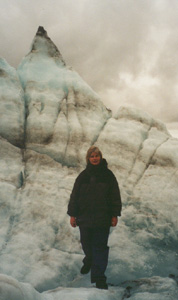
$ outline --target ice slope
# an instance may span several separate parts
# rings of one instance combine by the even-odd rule
[[[152,276],[155,274],[164,276],[169,273],[173,272],[177,273],[177,242],[178,224],[177,220],[178,206],[177,199],[178,187],[178,149],[177,140],[171,138],[163,124],[153,119],[145,113],[135,109],[121,108],[117,115],[109,120],[104,131],[99,135],[98,143],[102,148],[104,153],[110,153],[109,162],[121,185],[122,196],[124,201],[124,211],[120,222],[120,226],[112,233],[110,241],[113,260],[109,266],[109,271],[112,273],[112,282],[117,283],[118,279],[113,279],[113,275],[121,273],[122,280],[126,278],[132,278],[133,272],[137,276]]]
[[[17,74],[16,70],[10,66],[3,58],[0,58],[0,136],[1,136],[9,140],[9,142],[20,147],[24,146],[23,145],[24,139],[24,120],[25,116],[24,103],[24,92]]]
[[[177,259],[178,205],[178,140],[172,138],[163,124],[146,113],[137,109],[121,107],[116,115],[112,117],[111,113],[101,102],[98,97],[76,72],[67,67],[61,55],[44,30],[40,27],[34,39],[30,53],[23,59],[18,69],[18,75],[4,60],[1,69],[6,69],[6,77],[2,76],[0,88],[2,88],[0,106],[1,117],[4,121],[1,133],[0,144],[0,271],[0,291],[4,293],[3,300],[10,300],[11,294],[10,290],[17,286],[17,290],[22,289],[26,300],[33,295],[34,299],[69,299],[71,295],[78,299],[125,299],[129,297],[133,299],[174,299],[177,290],[176,281],[178,270]],[[66,213],[69,197],[75,178],[85,165],[85,151],[92,144],[97,144],[101,149],[110,167],[116,175],[119,182],[123,201],[123,212],[116,229],[112,229],[109,240],[110,256],[107,274],[110,285],[110,292],[93,289],[88,277],[78,276],[83,256],[79,241],[79,230],[71,228]],[[9,82],[13,82],[13,89],[8,88]],[[11,122],[14,118],[15,131]],[[14,91],[19,95],[14,99]],[[6,101],[11,105],[5,105]]]
[[[40,26],[33,42],[31,51],[22,61],[18,68],[18,73],[25,92],[25,102],[27,114],[26,119],[26,147],[42,153],[48,154],[57,161],[64,163],[70,166],[74,166],[83,160],[84,155],[89,145],[93,144],[97,139],[99,133],[111,115],[111,113],[102,103],[97,95],[82,79],[78,74],[66,65],[59,51],[47,35],[46,31]]]

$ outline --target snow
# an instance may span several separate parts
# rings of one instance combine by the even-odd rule
[[[146,299],[175,300],[177,296],[177,273],[178,207],[177,203],[178,185],[178,140],[171,137],[164,124],[142,111],[134,108],[121,107],[115,116],[105,107],[96,94],[73,70],[67,67],[61,55],[49,38],[38,34],[34,40],[31,51],[22,61],[17,71],[1,59],[1,80],[0,84],[1,96],[0,108],[2,125],[0,129],[0,285],[0,300],[26,300],[81,299],[95,300]],[[78,228],[74,229],[69,224],[69,218],[66,213],[70,194],[76,177],[85,166],[85,152],[92,143],[99,146],[119,182],[123,204],[123,211],[117,227],[111,230],[109,239],[110,253],[107,274],[109,291],[98,290],[90,282],[90,275],[80,276],[80,268],[83,257]]]
[[[132,282],[123,283],[121,287],[110,287],[108,291],[103,290],[99,290],[92,287],[82,288],[65,288],[61,287],[41,293],[37,292],[31,285],[24,283],[19,282],[11,277],[4,275],[0,275],[0,300],[63,300],[67,300],[72,298],[74,300],[120,300],[124,299],[145,300],[175,300],[177,296],[177,288],[176,284],[174,280],[170,278],[166,278],[154,277],[147,279],[146,278]]]

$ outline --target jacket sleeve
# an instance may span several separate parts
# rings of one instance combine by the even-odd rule
[[[76,217],[78,213],[78,208],[77,201],[79,193],[80,186],[79,181],[79,176],[78,176],[75,182],[71,193],[69,202],[68,207],[67,213],[69,216],[73,216]]]
[[[110,195],[110,210],[111,216],[121,216],[122,204],[120,192],[119,186],[116,178],[114,174],[111,171],[111,178]]]

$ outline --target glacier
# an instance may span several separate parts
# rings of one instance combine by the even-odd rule
[[[24,58],[16,70],[7,63],[4,59],[0,59],[0,208],[0,300],[59,299],[107,299],[162,300],[177,299],[178,257],[178,220],[178,139],[172,137],[162,122],[154,119],[147,113],[138,109],[129,107],[121,107],[114,115],[110,109],[106,108],[98,96],[71,67],[67,66],[60,52],[48,36],[43,27],[39,27],[32,43],[31,50]],[[111,230],[109,241],[110,253],[107,275],[109,284],[109,291],[98,291],[90,284],[89,275],[82,277],[79,272],[83,255],[79,240],[79,231],[70,227],[66,211],[71,190],[76,177],[85,166],[85,151],[93,144],[98,145],[119,182],[123,204],[123,212],[117,227]]]

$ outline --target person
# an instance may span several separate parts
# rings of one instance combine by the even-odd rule
[[[122,206],[120,192],[117,180],[112,171],[108,169],[106,160],[102,156],[102,154],[98,147],[92,146],[88,149],[86,157],[87,165],[85,169],[80,173],[75,182],[71,193],[67,212],[70,217],[70,223],[72,227],[79,226],[80,234],[80,239],[83,251],[85,255],[83,261],[83,265],[81,269],[81,274],[87,274],[91,269],[91,283],[96,283],[96,288],[103,289],[108,289],[107,280],[105,273],[107,267],[108,261],[109,248],[107,244],[109,235],[110,226],[116,227],[118,220],[118,216],[121,216],[121,212]]]

